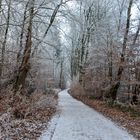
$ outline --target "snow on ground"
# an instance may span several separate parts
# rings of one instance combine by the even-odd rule
[[[49,129],[45,132],[43,134],[39,139],[40,140],[135,140],[135,138],[129,134],[124,130],[106,118],[89,107],[80,102],[72,98],[67,92],[67,90],[66,90],[59,93],[59,109],[61,109],[61,112],[58,116],[58,114],[54,117],[50,123]]]

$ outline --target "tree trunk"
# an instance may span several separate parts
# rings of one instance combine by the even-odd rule
[[[23,56],[21,66],[19,68],[18,75],[16,79],[16,81],[14,87],[15,92],[17,92],[19,89],[21,85],[22,89],[24,87],[26,78],[30,68],[30,61],[29,63],[30,59],[31,52],[32,42],[32,26],[34,11],[34,0],[32,0],[30,7],[30,16],[28,28],[26,43]]]
[[[89,49],[88,51],[89,47],[88,49],[89,45],[88,47],[90,40],[90,29],[88,28],[87,27],[86,36],[83,34],[81,42],[81,51],[80,56],[81,54],[80,58],[79,73],[79,83],[84,87],[85,87],[85,83],[84,79],[85,73],[85,65],[88,59],[88,57],[89,51],[88,53]]]
[[[5,55],[5,50],[7,41],[7,37],[9,28],[10,16],[11,4],[11,0],[10,0],[8,6],[7,20],[6,23],[6,28],[5,32],[4,39],[2,46],[1,58],[0,63],[0,78],[1,80],[3,70]],[[0,3],[1,2],[3,1],[0,1]],[[0,4],[1,7],[1,3]]]
[[[132,104],[137,104],[138,102],[138,96],[140,92],[140,85],[136,84],[135,83],[134,88],[132,100]],[[133,47],[136,43],[137,39],[139,35],[140,29],[140,24],[139,22],[138,28],[135,35],[133,42]],[[140,79],[140,69],[138,68],[136,68],[136,79],[139,83]]]
[[[0,0],[0,13],[1,13],[2,1],[3,0]]]
[[[23,46],[23,40],[24,30],[26,18],[27,10],[29,2],[30,1],[28,1],[25,8],[24,13],[23,21],[22,26],[20,37],[20,46],[17,56],[17,63],[19,63],[21,59],[21,53],[23,48],[22,44]]]
[[[60,69],[60,75],[59,86],[62,90],[63,88],[63,60],[61,60]]]
[[[110,59],[109,62],[109,68],[108,75],[110,79],[110,85],[112,83],[113,71],[113,62],[112,53],[113,55],[112,51],[112,49],[109,54]]]
[[[127,20],[125,32],[124,37],[123,43],[121,56],[120,60],[120,64],[119,69],[117,74],[116,79],[117,82],[111,86],[109,93],[111,98],[113,102],[115,101],[117,96],[117,92],[120,86],[121,79],[123,71],[124,71],[124,67],[123,65],[125,61],[125,55],[127,43],[129,30],[130,26],[131,9],[132,8],[133,0],[129,0],[129,5],[127,13]]]

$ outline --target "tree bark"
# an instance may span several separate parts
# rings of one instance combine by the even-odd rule
[[[24,30],[26,18],[27,10],[29,2],[30,1],[28,1],[25,8],[24,13],[23,21],[22,26],[20,37],[20,46],[17,56],[17,63],[19,63],[21,59],[21,54],[23,47],[23,40]]]
[[[0,12],[1,14],[2,6],[2,0],[0,0]]]
[[[7,15],[6,28],[4,38],[4,40],[2,46],[1,58],[0,63],[0,80],[2,75],[3,70],[5,55],[5,50],[7,41],[7,37],[9,29],[10,16],[11,4],[11,0],[10,0],[8,6],[8,11]],[[0,1],[0,3],[1,2],[3,1]],[[1,6],[1,3],[0,4]]]
[[[129,30],[130,26],[131,10],[133,2],[133,0],[129,0],[129,6],[127,12],[127,19],[125,32],[123,41],[122,50],[120,61],[120,64],[116,78],[117,83],[116,81],[115,84],[112,85],[109,91],[110,96],[113,102],[116,100],[118,90],[120,86],[121,79],[123,71],[124,71],[124,67],[123,65],[125,61],[125,56],[127,43]]]
[[[16,81],[14,87],[15,92],[17,92],[19,89],[21,85],[21,88],[24,88],[25,84],[25,81],[30,68],[30,59],[32,44],[32,29],[34,10],[34,0],[32,0],[30,4],[31,8],[30,6],[30,17],[29,22],[27,35],[26,39],[26,43],[23,55],[21,66],[19,68],[18,75],[16,79]]]
[[[140,85],[136,84],[135,83],[134,88],[132,99],[132,104],[137,104],[138,102],[138,96],[140,92]],[[133,42],[133,47],[135,45],[139,35],[140,29],[140,24],[139,22],[138,28],[134,37]],[[136,68],[136,79],[139,83],[140,79],[140,69],[138,68]]]
[[[63,60],[61,60],[60,69],[60,75],[59,86],[62,90],[63,88],[63,81],[64,83],[63,78]]]

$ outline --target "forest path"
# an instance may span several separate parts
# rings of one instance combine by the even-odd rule
[[[70,96],[67,92],[67,90],[65,90],[59,93],[59,109],[61,110],[60,114],[55,116],[52,120],[48,129],[39,139],[42,140],[135,140],[135,138],[126,132],[126,131],[119,127],[111,121],[106,118],[105,117],[81,102],[76,100]]]

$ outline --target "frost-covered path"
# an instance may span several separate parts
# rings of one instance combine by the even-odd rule
[[[87,106],[80,102],[74,99],[68,94],[66,90],[59,93],[59,108],[62,110],[58,119],[53,119],[51,123],[56,126],[49,126],[55,128],[50,129],[49,132],[44,133],[40,140],[134,140],[134,138],[125,131],[120,128],[112,122],[103,116]]]

